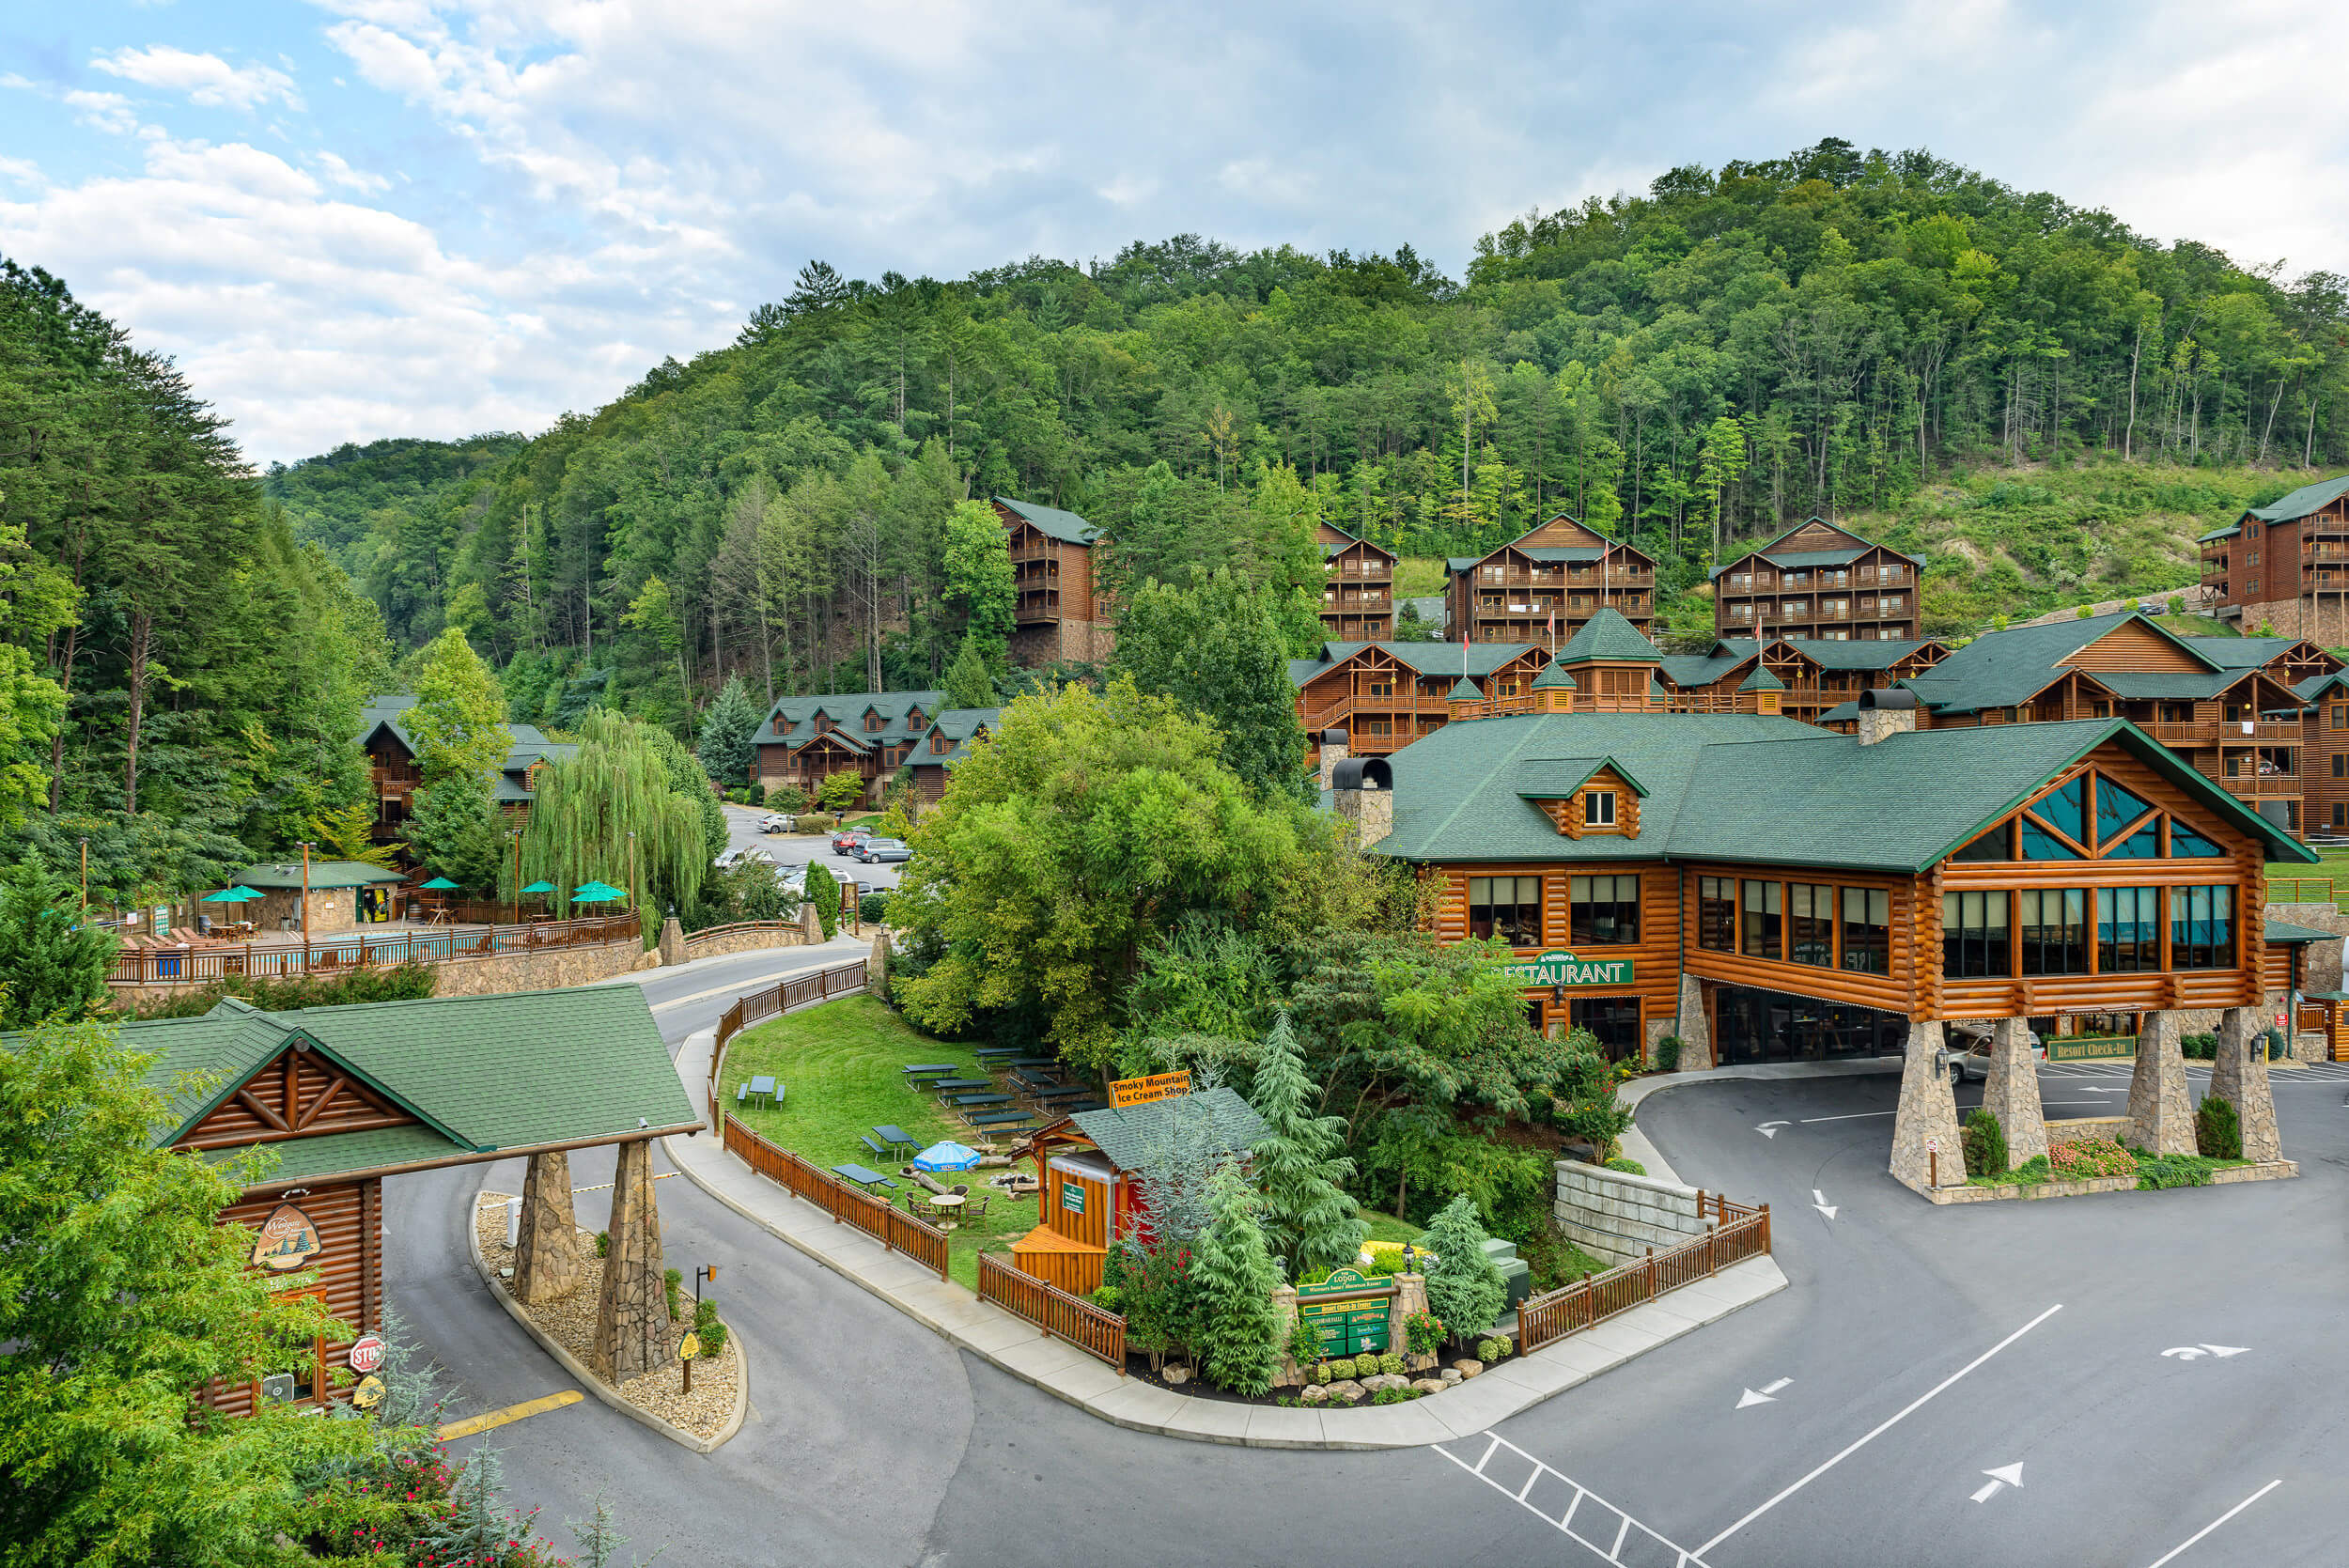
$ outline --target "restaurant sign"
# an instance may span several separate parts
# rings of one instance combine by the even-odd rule
[[[304,1267],[323,1248],[318,1230],[308,1215],[291,1203],[281,1203],[262,1225],[250,1257],[251,1264],[272,1272],[288,1272]]]
[[[1634,965],[1630,959],[1582,961],[1572,951],[1548,950],[1532,959],[1503,965],[1503,973],[1522,986],[1588,986],[1629,985],[1634,981]]]
[[[1112,1081],[1109,1086],[1111,1106],[1115,1109],[1123,1109],[1187,1094],[1190,1092],[1190,1074],[1186,1070]]]

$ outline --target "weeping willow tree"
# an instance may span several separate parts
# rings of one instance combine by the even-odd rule
[[[572,890],[595,880],[635,891],[647,914],[646,939],[657,933],[659,914],[672,905],[683,909],[696,898],[710,862],[699,802],[674,789],[670,771],[651,727],[608,710],[591,710],[580,720],[582,745],[576,756],[555,763],[538,785],[521,846],[522,880],[553,883],[555,912],[569,915]],[[629,834],[635,834],[633,868]]]

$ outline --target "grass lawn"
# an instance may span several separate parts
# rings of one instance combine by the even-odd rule
[[[1394,593],[1397,598],[1430,597],[1443,594],[1446,586],[1445,561],[1440,558],[1404,557],[1398,559],[1394,576]]]
[[[2317,848],[2322,863],[2312,864],[2270,862],[2266,870],[2271,882],[2279,879],[2322,880],[2330,878],[2335,900],[2349,893],[2349,846]],[[2289,901],[2301,902],[2308,900],[2293,896]],[[2296,890],[2279,890],[2289,895]]]
[[[749,1076],[774,1075],[787,1089],[781,1108],[745,1108],[738,1116],[756,1132],[824,1168],[851,1161],[892,1172],[903,1191],[910,1184],[893,1172],[903,1157],[881,1165],[858,1140],[875,1125],[894,1125],[923,1146],[946,1138],[976,1146],[974,1134],[905,1082],[900,1069],[913,1063],[956,1063],[965,1078],[985,1078],[971,1046],[943,1043],[923,1034],[871,997],[855,995],[793,1013],[737,1035],[727,1052],[720,1102],[731,1109],[736,1086]],[[979,1251],[1007,1251],[1009,1242],[1037,1223],[1035,1199],[993,1191],[985,1219],[964,1223],[950,1234],[949,1269],[954,1280],[974,1290]],[[943,1182],[969,1181],[976,1198],[989,1171],[976,1171]]]

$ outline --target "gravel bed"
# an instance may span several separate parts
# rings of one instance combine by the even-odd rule
[[[681,1393],[681,1366],[673,1363],[617,1386],[618,1394],[630,1403],[701,1438],[715,1437],[732,1417],[740,1368],[739,1339],[729,1331],[721,1356],[695,1360],[692,1395]],[[594,1234],[583,1228],[576,1232],[583,1272],[579,1287],[564,1298],[542,1304],[513,1303],[535,1327],[566,1348],[585,1366],[594,1366],[591,1355],[602,1275],[602,1260],[594,1254]],[[485,1191],[479,1197],[475,1222],[480,1250],[501,1291],[506,1293],[515,1255],[505,1240],[505,1204],[510,1195]],[[676,1339],[681,1342],[687,1324],[676,1324]],[[683,1299],[690,1312],[690,1292]]]

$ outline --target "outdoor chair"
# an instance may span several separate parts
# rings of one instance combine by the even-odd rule
[[[970,1185],[965,1183],[956,1185],[949,1189],[954,1196],[962,1196],[967,1197],[970,1191]]]
[[[967,1199],[961,1210],[962,1215],[966,1219],[974,1221],[985,1219],[991,1193]]]

